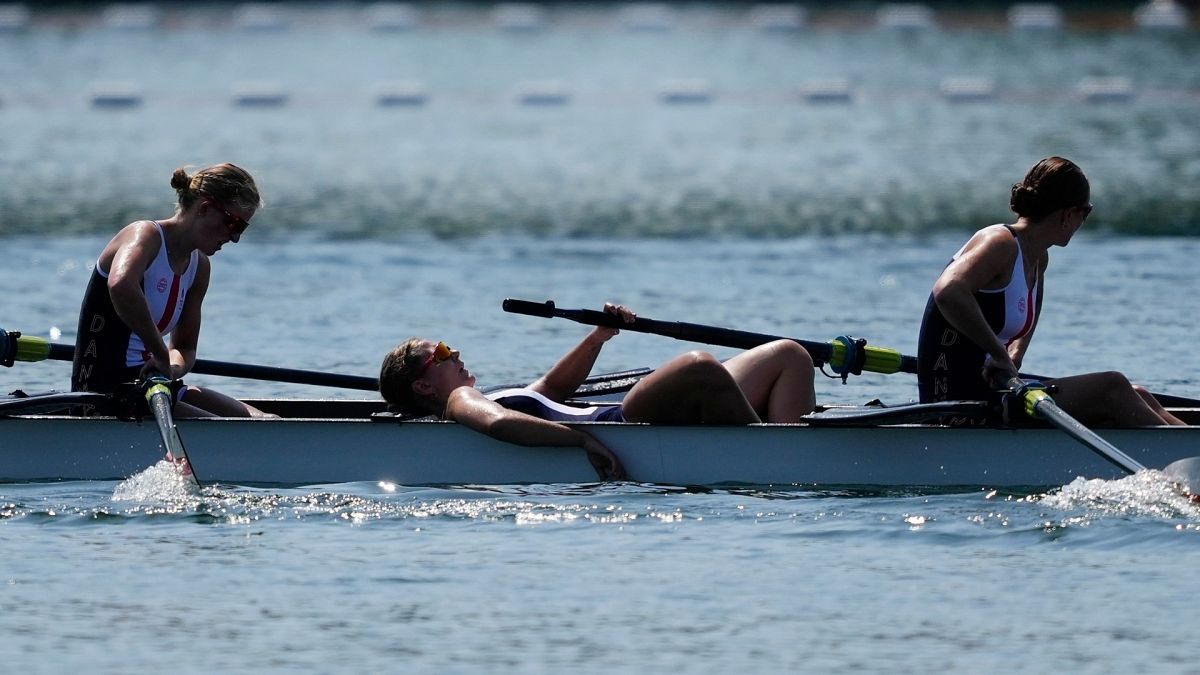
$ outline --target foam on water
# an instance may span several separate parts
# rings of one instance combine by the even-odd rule
[[[1042,504],[1066,511],[1082,512],[1090,519],[1117,517],[1161,519],[1169,520],[1178,519],[1195,523],[1200,522],[1200,507],[1161,471],[1150,469],[1116,480],[1102,480],[1079,477],[1059,490],[1049,493],[1040,499]]]
[[[133,502],[141,504],[158,504],[171,511],[194,510],[202,501],[202,492],[192,480],[182,475],[174,464],[164,459],[121,482],[114,489],[112,497],[113,502]]]

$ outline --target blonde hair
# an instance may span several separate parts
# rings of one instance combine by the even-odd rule
[[[224,205],[235,206],[241,209],[254,211],[260,208],[263,203],[253,177],[244,169],[229,163],[223,163],[202,169],[189,176],[185,168],[181,167],[174,170],[170,183],[178,195],[178,204],[181,210],[185,210],[204,197],[211,198]]]

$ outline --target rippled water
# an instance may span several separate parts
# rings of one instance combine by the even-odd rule
[[[675,31],[623,31],[606,7],[557,7],[543,31],[504,32],[490,25],[488,6],[433,6],[424,25],[406,32],[371,31],[354,5],[326,10],[310,7],[289,31],[231,31],[228,7],[173,8],[154,31],[115,31],[73,14],[0,39],[0,232],[101,232],[170,202],[167,181],[176,165],[235,161],[258,175],[269,205],[258,221],[271,229],[367,237],[414,231],[449,236],[494,232],[604,236],[790,236],[806,233],[943,230],[1006,217],[1008,187],[1040,157],[1056,152],[1078,160],[1094,181],[1095,226],[1121,232],[1191,235],[1200,221],[1197,33],[1097,29],[1089,24],[1048,32],[1005,31],[1000,8],[941,31],[891,32],[870,29],[871,8],[864,6],[839,25],[818,20],[801,32],[754,31],[742,6],[699,6],[684,10]],[[987,101],[957,103],[941,95],[942,83],[962,76],[985,80],[994,93]],[[387,107],[375,103],[379,91],[395,81],[416,82],[428,98],[423,105]],[[1081,87],[1090,79],[1116,77],[1129,86],[1128,100],[1090,104]],[[660,98],[681,81],[698,83],[712,95],[708,103],[670,106]],[[234,93],[248,87],[280,93],[287,101],[279,107],[234,106]],[[811,104],[803,92],[828,81],[844,81],[849,103]],[[142,103],[134,108],[95,108],[91,94],[131,87]],[[519,95],[532,89],[565,92],[563,105],[521,105]]]
[[[165,468],[139,485],[103,483],[0,486],[0,534],[6,542],[0,617],[8,666],[25,672],[75,667],[96,671],[159,670],[414,669],[444,672],[538,672],[684,669],[689,672],[727,672],[731,669],[882,672],[1009,667],[1015,657],[1028,667],[1076,672],[1173,671],[1188,667],[1200,511],[1146,476],[1108,483],[1079,481],[1050,496],[861,494],[817,491],[796,493],[696,492],[639,485],[416,489],[352,483],[295,490],[212,487],[195,496],[152,481],[174,481]]]

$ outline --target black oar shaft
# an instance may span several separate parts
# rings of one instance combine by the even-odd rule
[[[629,324],[617,316],[605,312],[585,309],[565,309],[556,307],[552,301],[540,302],[512,299],[505,299],[502,306],[505,311],[547,318],[563,318],[584,324],[614,327],[619,329],[660,335],[686,341],[742,349],[748,349],[777,340],[790,340],[803,346],[817,363],[839,364],[846,352],[837,353],[842,346],[827,342],[819,342],[693,323],[662,321],[639,317]],[[863,369],[883,373],[899,372],[916,373],[917,363],[915,357],[903,356],[893,350],[866,346],[866,362]]]
[[[269,366],[197,359],[192,369],[193,373],[199,374],[311,385],[368,391],[378,391],[378,382],[376,378]],[[64,361],[71,361],[74,357],[74,346],[66,344],[52,343],[24,336],[19,339],[24,343],[41,350],[33,358],[17,360],[35,360],[46,359]]]
[[[618,316],[600,311],[584,309],[555,309],[555,316],[590,325],[604,326],[670,337],[680,340],[743,349],[748,349],[777,340],[793,340],[808,350],[815,360],[827,362],[832,358],[832,346],[828,344],[778,336],[683,322],[671,322],[639,317],[629,324]]]

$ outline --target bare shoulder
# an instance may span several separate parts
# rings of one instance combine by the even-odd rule
[[[152,220],[141,220],[130,223],[122,228],[108,243],[101,253],[99,260],[102,268],[106,270],[111,269],[111,262],[118,252],[124,251],[137,257],[144,255],[157,254],[162,240],[160,232]]]
[[[985,255],[998,254],[1015,255],[1018,246],[1016,238],[1004,227],[987,227],[975,233],[964,248],[964,254],[972,252]]]
[[[452,391],[447,398],[446,414],[448,419],[460,419],[465,415],[469,415],[474,411],[484,410],[499,406],[472,386],[460,386]]]

